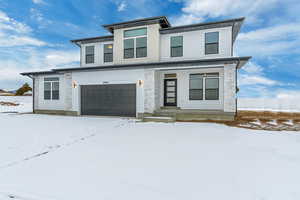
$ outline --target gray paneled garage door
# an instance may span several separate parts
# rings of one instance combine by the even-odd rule
[[[112,84],[110,85],[85,85],[81,86],[81,115],[97,115],[118,116],[127,116],[136,117],[136,84]]]

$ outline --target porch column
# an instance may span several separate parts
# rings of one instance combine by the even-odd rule
[[[71,111],[72,109],[72,73],[65,73],[64,76],[65,93],[65,111]]]
[[[236,111],[236,65],[234,64],[225,64],[224,67],[224,112],[228,112],[235,113]]]
[[[153,113],[155,109],[155,70],[151,69],[149,70],[145,70],[144,91],[144,112],[147,113]]]

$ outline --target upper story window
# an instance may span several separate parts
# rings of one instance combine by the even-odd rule
[[[183,36],[174,36],[170,38],[171,50],[171,57],[179,57],[183,56]]]
[[[219,52],[219,32],[208,32],[210,33],[205,33],[205,52],[206,56],[208,54],[218,54]]]
[[[113,44],[104,44],[104,62],[113,62]]]
[[[132,58],[138,58],[147,57],[147,28],[139,28],[141,29],[136,29],[128,30],[124,31],[124,57],[125,59]]]
[[[94,55],[95,47],[93,46],[87,46],[85,47],[86,61],[85,59],[86,63],[87,64],[94,63]]]
[[[59,78],[57,77],[51,77],[47,78],[44,78],[44,100],[59,100]]]
[[[208,73],[206,74],[190,74],[190,79],[189,98],[191,100],[203,100],[205,96],[205,100],[219,100],[219,73]]]

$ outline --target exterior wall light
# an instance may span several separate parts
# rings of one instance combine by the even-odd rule
[[[144,81],[142,80],[138,80],[138,84],[141,88],[143,85]]]
[[[75,88],[73,89],[77,88],[77,84],[76,81],[72,81],[72,88]]]

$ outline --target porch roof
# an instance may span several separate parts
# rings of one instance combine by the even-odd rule
[[[111,65],[105,65],[90,67],[83,67],[67,68],[53,69],[49,71],[35,72],[27,72],[21,73],[21,75],[28,76],[30,75],[49,74],[64,72],[73,71],[85,71],[104,70],[108,70],[129,69],[152,68],[178,67],[183,66],[197,66],[210,65],[231,64],[236,64],[237,69],[239,69],[251,59],[251,57],[230,57],[228,58],[218,58],[210,59],[192,60],[174,61],[162,62],[140,63],[125,64]]]

